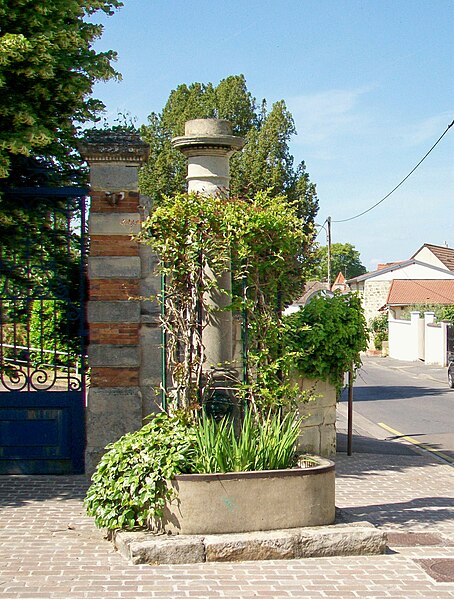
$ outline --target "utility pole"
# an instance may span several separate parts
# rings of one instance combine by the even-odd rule
[[[328,286],[330,289],[331,285],[331,218],[329,215],[326,220],[327,224],[327,266],[328,270],[327,274]]]

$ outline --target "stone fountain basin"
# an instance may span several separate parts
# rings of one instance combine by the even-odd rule
[[[335,464],[330,460],[314,455],[315,465],[278,470],[224,473],[220,474],[186,474],[178,475],[168,483],[177,495],[166,507],[161,520],[153,523],[153,528],[167,533],[189,535],[217,534],[272,530],[329,525],[335,521]]]

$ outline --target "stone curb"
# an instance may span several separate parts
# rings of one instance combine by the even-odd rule
[[[386,553],[387,537],[385,532],[377,529],[367,521],[366,522],[343,523],[326,526],[216,535],[157,535],[147,531],[135,532],[116,531],[113,535],[114,547],[132,564],[188,564],[192,563],[292,559],[314,557],[328,557],[352,555],[374,555]]]

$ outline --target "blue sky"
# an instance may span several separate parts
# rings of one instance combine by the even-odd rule
[[[108,121],[125,111],[137,118],[137,124],[145,123],[151,111],[160,112],[171,90],[181,83],[217,82],[229,75],[244,73],[250,91],[259,101],[265,97],[269,104],[283,98],[294,117],[298,133],[290,147],[297,163],[304,159],[312,181],[317,185],[320,207],[317,223],[332,216],[332,242],[352,243],[361,254],[362,263],[371,270],[377,263],[409,258],[424,243],[454,246],[454,125],[414,174],[388,199],[365,216],[343,223],[335,222],[355,216],[381,199],[407,175],[454,119],[454,2],[450,0],[155,0],[124,0],[125,6],[111,17],[94,19],[105,24],[104,35],[96,45],[97,50],[115,49],[120,57],[116,65],[124,80],[97,84],[93,93],[106,104]],[[325,244],[323,230],[317,239]]]

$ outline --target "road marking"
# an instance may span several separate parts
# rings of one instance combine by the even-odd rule
[[[399,432],[383,423],[377,423],[379,426],[397,436],[418,447],[434,454],[446,461],[454,464],[454,458],[436,450],[429,446]]]

